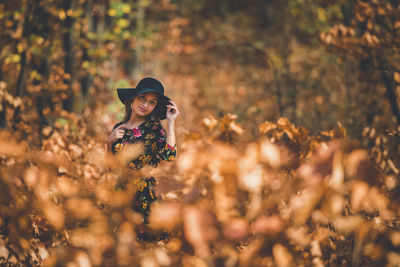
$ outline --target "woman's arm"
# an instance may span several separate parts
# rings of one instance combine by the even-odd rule
[[[175,121],[168,121],[167,139],[166,141],[169,146],[174,147],[176,145],[175,132]]]
[[[175,147],[176,143],[175,134],[175,120],[178,115],[179,115],[179,111],[176,104],[171,100],[170,101],[170,105],[167,105],[167,113],[166,115],[168,123],[167,136],[167,141],[166,139],[167,144],[171,146],[171,147]]]

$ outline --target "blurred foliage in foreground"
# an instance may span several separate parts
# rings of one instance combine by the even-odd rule
[[[380,156],[372,160],[358,142],[346,139],[346,131],[342,126],[310,136],[307,130],[281,118],[276,122],[265,122],[258,127],[262,137],[256,142],[235,142],[236,137],[243,132],[234,115],[228,114],[222,119],[204,118],[202,131],[185,135],[180,145],[179,156],[175,163],[166,164],[131,175],[124,166],[129,155],[114,157],[105,151],[104,140],[87,134],[94,130],[81,119],[73,115],[50,131],[45,132],[40,149],[32,149],[29,143],[17,139],[9,132],[2,132],[0,147],[1,170],[0,177],[0,262],[15,266],[35,265],[52,266],[312,266],[399,266],[400,224],[398,199],[400,195],[400,187],[397,180],[399,159],[390,153],[399,149],[399,132],[393,132],[384,136],[376,136],[370,131],[365,133],[368,139],[377,144],[376,151]],[[135,188],[135,178],[152,175],[159,179],[157,188],[164,196],[164,201],[151,209],[150,222],[153,229],[169,229],[171,239],[164,244],[138,243],[134,234],[141,217],[131,209]],[[123,184],[124,190],[118,189]]]
[[[375,127],[379,133],[397,127],[400,122],[399,96],[400,78],[399,38],[400,34],[400,7],[398,1],[382,0],[330,1],[286,0],[273,1],[255,0],[204,0],[200,1],[184,0],[129,0],[70,0],[17,0],[0,2],[0,128],[24,129],[26,122],[35,125],[37,134],[46,126],[52,126],[63,110],[80,114],[98,109],[108,112],[109,100],[115,100],[115,86],[133,86],[145,75],[155,76],[162,80],[170,96],[177,101],[185,115],[182,119],[188,129],[199,127],[192,123],[210,115],[219,117],[230,112],[237,114],[239,122],[247,129],[251,139],[257,136],[257,125],[266,120],[274,121],[283,116],[315,133],[334,126],[339,120],[348,131],[349,136],[360,139],[365,127]]]

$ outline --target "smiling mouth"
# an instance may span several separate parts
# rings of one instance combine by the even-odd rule
[[[139,110],[143,112],[146,112],[148,110],[141,107],[139,107]]]

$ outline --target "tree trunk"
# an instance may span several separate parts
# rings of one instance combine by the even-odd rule
[[[23,50],[20,56],[20,67],[21,65],[19,76],[17,82],[17,91],[16,95],[20,97],[22,96],[24,91],[25,82],[26,64],[27,66],[26,57],[26,52],[27,51]],[[27,9],[26,8],[24,26],[22,35],[22,39],[30,38],[29,37],[31,29],[30,25],[31,25],[30,19],[32,8],[32,4],[29,0],[28,2]]]
[[[63,102],[63,109],[72,112],[74,108],[74,101],[75,97],[73,89],[73,85],[75,80],[74,57],[74,53],[73,48],[74,48],[73,27],[74,20],[71,16],[67,16],[65,20],[65,27],[63,37],[63,49],[65,53],[65,58],[64,60],[65,64],[64,68],[65,73],[70,74],[70,79],[65,81],[68,85],[69,89],[68,96]],[[64,10],[66,13],[69,9],[74,10],[76,9],[76,0],[64,0]]]
[[[400,112],[399,105],[397,100],[397,96],[395,91],[394,82],[392,78],[383,70],[381,72],[381,76],[386,88],[386,96],[390,104],[392,112],[396,119],[397,125],[400,125]]]
[[[20,71],[17,82],[17,87],[16,96],[21,97],[23,96],[25,84],[25,79],[27,63],[26,55],[26,51],[24,50],[23,50],[20,56],[21,57],[20,62]],[[32,11],[32,2],[28,0],[27,8],[25,14],[25,19],[23,28],[22,39],[28,39],[31,31],[31,23],[30,19]],[[18,106],[14,111],[13,118],[14,124],[14,128],[15,130],[15,125],[19,122],[19,118],[21,110]]]
[[[343,24],[346,26],[350,26],[351,20],[351,19],[353,16],[353,9],[354,1],[345,1],[343,5],[341,5],[341,9],[343,16]]]
[[[81,88],[81,93],[83,97],[82,100],[86,100],[92,81],[91,75],[90,74],[88,70],[86,70],[84,75],[80,78]],[[89,0],[85,2],[86,6],[86,16],[89,26],[89,32],[94,33],[96,29],[92,26],[96,23],[93,22],[94,18],[91,13],[92,13],[93,1]],[[89,63],[90,59],[87,46],[82,46],[82,62],[88,61]],[[84,33],[81,33],[81,38],[85,38]]]
[[[276,93],[277,101],[279,116],[280,117],[284,116],[284,107],[282,102],[283,92],[282,94],[281,84],[281,80],[280,75],[278,70],[274,70],[275,81],[276,85]]]
[[[135,58],[135,64],[134,69],[132,74],[137,77],[138,76],[142,75],[143,71],[140,60],[141,60],[143,49],[143,43],[145,24],[145,8],[141,2],[144,0],[138,0],[138,7],[136,19],[136,24],[138,35],[139,33],[137,45],[135,49],[135,55],[134,60]]]
[[[292,122],[296,122],[297,118],[297,113],[296,115],[297,107],[297,87],[296,80],[293,79],[290,72],[290,66],[288,60],[289,56],[291,52],[289,47],[285,47],[283,58],[284,62],[285,70],[285,79],[288,86],[288,97],[290,105],[291,111],[291,118],[290,118]]]
[[[396,119],[397,125],[400,125],[400,110],[396,92],[395,87],[395,82],[393,78],[393,71],[389,71],[387,67],[387,63],[382,51],[381,51],[376,54],[376,61],[377,61],[379,65],[380,73],[382,80],[386,88],[386,93],[385,95],[390,104],[392,113],[395,117]]]
[[[17,82],[17,96],[20,97],[23,95],[25,83],[26,63],[26,54],[25,50],[21,52],[20,59],[20,71]]]
[[[2,101],[2,110],[0,112],[0,128],[5,128],[7,127],[6,112],[6,103],[4,99]]]
[[[0,130],[1,128],[5,128],[7,127],[6,112],[6,102],[3,98],[2,100],[2,104],[1,102],[2,108],[0,112]],[[1,66],[2,66],[2,62],[0,60],[0,81],[4,80],[3,79],[2,71]]]

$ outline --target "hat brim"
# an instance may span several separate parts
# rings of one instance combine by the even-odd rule
[[[156,106],[153,112],[156,117],[157,118],[161,120],[165,119],[166,118],[167,106],[169,104],[170,98],[164,95],[160,94],[155,90],[151,88],[144,88],[140,89],[134,88],[117,88],[117,90],[118,96],[120,100],[124,105],[128,105],[134,97],[138,96],[140,94],[151,92],[155,93],[158,97],[158,101]]]

